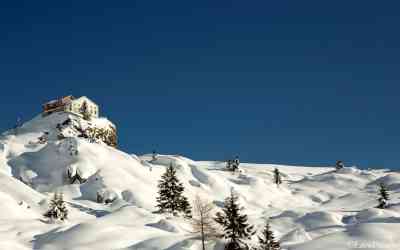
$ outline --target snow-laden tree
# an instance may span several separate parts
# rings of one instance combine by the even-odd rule
[[[67,219],[68,217],[68,210],[66,206],[66,204],[63,198],[63,193],[59,193],[61,194],[55,193],[49,204],[49,208],[45,214],[43,216],[48,218],[52,221],[57,220],[63,221]]]
[[[87,180],[87,179],[82,177],[82,174],[79,169],[74,169],[70,167],[70,168],[67,169],[67,178],[70,184],[74,184],[77,183],[82,184],[86,182]]]
[[[184,186],[178,179],[176,175],[176,171],[171,162],[171,164],[166,168],[166,172],[162,175],[158,185],[159,190],[158,192],[159,196],[156,198],[158,211],[159,213],[169,212],[175,215],[178,213],[184,213],[186,217],[191,217],[191,207],[189,203],[187,198],[183,194],[184,190]]]
[[[214,205],[210,202],[204,199],[197,195],[193,203],[193,210],[192,225],[194,232],[200,234],[202,243],[202,249],[205,250],[205,243],[208,238],[212,238],[217,235],[215,222],[212,214],[214,209]]]
[[[240,207],[238,201],[238,197],[232,189],[230,196],[224,200],[224,207],[221,212],[217,212],[215,219],[216,222],[222,226],[223,230],[222,236],[228,241],[225,246],[225,250],[231,250],[248,249],[248,245],[243,240],[249,240],[255,234],[254,227],[247,222],[248,219],[246,214],[242,214],[243,207]]]
[[[282,180],[280,171],[276,168],[274,170],[274,183],[279,186],[281,183],[282,185]]]
[[[238,156],[235,156],[237,157],[233,160],[229,159],[226,166],[227,170],[234,172],[238,170],[239,168],[240,162]]]
[[[191,218],[192,216],[191,206],[186,196],[181,195],[180,199],[179,200],[178,207],[178,211],[182,213],[183,213],[186,218]]]
[[[253,250],[279,250],[281,249],[280,244],[278,241],[276,241],[273,233],[268,222],[267,221],[263,229],[262,234],[258,236],[258,243],[257,247],[253,248]]]
[[[238,169],[240,164],[239,156],[236,156],[234,160],[233,161],[236,167],[236,169]]]
[[[344,168],[344,164],[343,161],[339,161],[341,160],[337,161],[335,167],[337,171],[343,168]]]
[[[379,196],[378,200],[378,204],[377,208],[384,209],[388,207],[389,205],[389,194],[386,185],[384,183],[380,183],[379,185],[378,194]]]

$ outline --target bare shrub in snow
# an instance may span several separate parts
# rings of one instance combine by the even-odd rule
[[[193,209],[192,226],[195,233],[200,233],[201,237],[202,245],[202,249],[205,250],[205,243],[207,238],[214,237],[217,235],[216,227],[215,222],[213,219],[213,213],[214,207],[213,203],[201,198],[198,194],[193,203]]]

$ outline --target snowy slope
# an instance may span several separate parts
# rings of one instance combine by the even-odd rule
[[[237,191],[251,223],[260,228],[268,217],[273,230],[285,249],[301,250],[306,249],[400,249],[400,223],[400,205],[399,200],[400,174],[386,170],[360,170],[353,167],[336,172],[330,167],[313,167],[242,163],[238,174],[225,171],[225,163],[213,161],[196,161],[177,155],[158,155],[157,160],[153,162],[151,155],[139,156],[128,154],[99,142],[91,142],[78,136],[77,125],[81,127],[91,126],[106,127],[111,124],[103,118],[89,122],[65,113],[56,113],[46,117],[37,116],[16,130],[5,132],[0,138],[0,209],[0,249],[44,249],[48,250],[71,249],[193,249],[200,249],[199,237],[191,232],[190,224],[185,219],[154,213],[158,181],[168,165],[172,164],[177,169],[178,177],[185,187],[185,194],[191,201],[197,193],[211,200],[219,209],[232,187]],[[61,224],[49,224],[41,217],[53,192],[64,192],[70,212],[70,220]],[[391,193],[391,208],[384,210],[375,209],[377,185],[381,182],[387,184]],[[68,184],[67,171],[77,173],[88,180],[83,184]],[[273,168],[278,168],[283,174],[284,183],[279,187],[273,184]],[[207,249],[223,249],[223,241],[210,241]],[[108,205],[96,203],[98,193],[114,202]],[[62,125],[61,131],[66,138],[59,139],[60,125],[68,119],[74,120],[69,124]],[[39,143],[37,139],[46,133],[46,143]]]

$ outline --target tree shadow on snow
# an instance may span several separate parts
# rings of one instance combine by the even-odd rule
[[[45,233],[36,235],[34,236],[32,241],[31,241],[33,244],[33,250],[39,250],[49,242],[50,242],[56,238],[57,236],[61,234],[61,232],[57,231],[61,228],[59,227],[56,228]]]
[[[69,203],[68,201],[68,204],[69,206],[77,209],[81,211],[82,212],[86,213],[90,215],[92,215],[98,218],[110,214],[110,212],[105,210],[98,210],[90,208],[74,203]]]

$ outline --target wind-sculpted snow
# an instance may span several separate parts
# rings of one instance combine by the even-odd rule
[[[307,234],[306,230],[301,227],[294,229],[288,233],[281,237],[281,241],[284,242],[302,243],[305,242],[309,241],[312,239],[308,233]]]
[[[388,190],[395,191],[400,191],[400,173],[392,172],[388,172],[387,175],[381,177],[377,179],[370,183],[370,188],[376,188],[376,187],[379,183],[383,183],[387,186]]]
[[[361,170],[355,167],[345,168],[338,171],[331,167],[313,167],[242,163],[235,174],[226,170],[224,161],[195,161],[183,156],[158,154],[155,159],[149,154],[139,156],[122,152],[103,143],[79,137],[76,127],[95,126],[109,126],[107,119],[99,119],[89,122],[64,113],[57,113],[46,117],[38,116],[21,127],[5,132],[0,138],[0,232],[1,240],[0,249],[70,250],[157,249],[187,249],[196,250],[201,248],[199,235],[194,234],[189,220],[167,214],[156,213],[157,184],[168,165],[172,165],[176,169],[178,177],[185,187],[184,194],[192,201],[197,193],[216,205],[216,211],[222,208],[225,197],[234,189],[239,195],[239,201],[250,221],[259,231],[268,219],[277,238],[281,240],[283,248],[293,250],[399,249],[400,237],[400,203],[399,198],[400,174],[386,170]],[[54,192],[63,192],[69,211],[69,219],[63,223],[48,223],[42,216]],[[380,182],[387,185],[391,199],[389,208],[384,210],[375,208],[377,204],[377,186]],[[223,250],[223,240],[208,241],[206,249]],[[275,167],[281,172],[283,183],[277,187],[273,180]],[[256,243],[257,239],[253,237],[249,244]],[[64,135],[60,137],[60,125]]]
[[[39,193],[32,189],[28,186],[14,178],[8,176],[0,173],[0,182],[1,186],[0,193],[1,205],[0,205],[2,213],[0,213],[0,218],[4,219],[8,219],[13,218],[18,219],[20,214],[30,215],[34,219],[36,215],[35,212],[40,212],[41,202],[45,200],[45,196]]]

